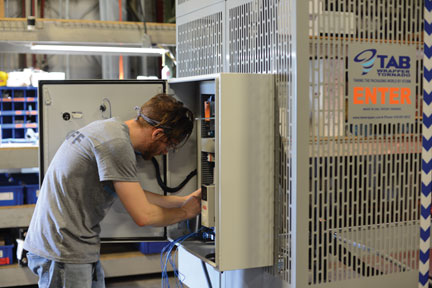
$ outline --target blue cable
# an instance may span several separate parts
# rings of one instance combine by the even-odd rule
[[[195,235],[197,233],[191,233],[191,234],[184,236],[180,237],[172,242],[164,248],[165,256],[164,262],[162,263],[163,267],[162,269],[163,273],[163,280],[162,287],[170,287],[169,282],[169,280],[167,270],[168,262],[170,263],[173,268],[174,274],[176,281],[176,285],[178,288],[180,283],[180,287],[183,287],[182,282],[177,280],[179,276],[178,271],[175,264],[173,260],[170,256],[172,253],[172,251],[176,245],[176,243],[180,243],[187,239],[188,238]]]
[[[191,231],[190,226],[190,220],[188,220],[190,219],[186,220],[187,227],[187,231]]]
[[[176,245],[181,243],[191,237],[198,235],[202,228],[195,232],[191,233],[180,237],[174,240],[164,247],[161,252],[161,263],[162,275],[162,279],[161,288],[170,288],[168,272],[167,273],[168,263],[170,263],[173,269],[176,282],[176,287],[183,287],[182,282],[174,261],[172,257],[172,251]],[[177,256],[177,250],[174,255]]]
[[[161,252],[161,258],[162,278],[162,287],[170,287],[169,283],[169,279],[167,271],[167,269],[169,258],[170,253],[171,255],[172,250],[175,246],[176,241],[177,241],[181,238],[177,239],[165,246]],[[174,273],[176,273],[175,271],[174,269]]]

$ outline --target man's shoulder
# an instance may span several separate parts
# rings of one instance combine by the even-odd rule
[[[109,119],[97,120],[80,129],[80,131],[89,136],[97,137],[100,136],[105,137],[103,136],[110,137],[121,137],[123,136],[128,138],[129,134],[128,128],[126,124],[117,118],[111,118]]]
[[[113,117],[113,118],[97,120],[92,122],[83,128],[88,128],[96,126],[109,127],[120,129],[127,125],[119,118],[117,117]]]
[[[109,119],[97,120],[81,128],[73,133],[74,134],[80,135],[81,140],[86,140],[82,143],[90,143],[92,147],[97,147],[101,145],[107,146],[116,145],[120,145],[129,144],[130,140],[129,130],[126,124],[120,120],[115,118],[111,118]]]

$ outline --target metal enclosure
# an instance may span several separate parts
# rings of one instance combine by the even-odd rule
[[[39,105],[40,117],[39,121],[40,133],[40,175],[42,180],[51,160],[66,136],[93,121],[113,117],[120,117],[123,121],[136,117],[135,106],[140,106],[154,95],[164,92],[166,83],[162,81],[128,81],[84,80],[68,80],[66,81],[41,81],[39,88]],[[101,237],[103,241],[128,241],[142,239],[153,240],[166,239],[166,229],[158,227],[140,227],[135,224],[118,198],[101,224]],[[137,157],[138,165],[138,171],[143,188],[156,193],[163,194],[155,179],[155,170],[150,162]],[[105,107],[105,111],[101,111],[101,106]]]
[[[273,268],[256,271],[253,276],[246,271],[237,271],[237,276],[242,279],[236,287],[262,287],[263,280],[272,275],[271,287],[414,287],[418,281],[418,261],[421,176],[422,109],[423,99],[423,41],[424,0],[397,1],[383,0],[235,0],[219,1],[177,0],[177,30],[178,76],[187,77],[220,72],[275,74],[277,100],[275,109],[278,128],[276,139],[277,154],[275,165],[277,180],[275,187],[275,255]],[[356,47],[377,49],[379,54],[409,56],[412,67],[410,78],[413,94],[410,121],[380,121],[353,121],[351,103],[355,69]],[[370,73],[377,73],[381,60],[377,60]],[[230,287],[232,283],[220,282],[220,286]]]
[[[274,147],[274,77],[270,75],[223,74],[177,79],[169,81],[170,87],[183,102],[194,104],[190,106],[197,118],[196,141],[197,158],[175,159],[179,153],[169,154],[168,171],[180,161],[188,161],[195,164],[198,169],[198,185],[214,184],[215,200],[207,205],[213,205],[215,213],[215,243],[193,241],[183,243],[184,248],[191,253],[220,271],[268,266],[273,264],[273,233]],[[202,145],[202,139],[210,139],[214,137],[214,170],[208,167],[207,155],[209,150]],[[203,111],[203,97],[213,99],[215,104],[214,115],[206,117]],[[205,136],[207,122],[214,121],[214,134],[210,137]],[[210,258],[211,253],[216,256]]]

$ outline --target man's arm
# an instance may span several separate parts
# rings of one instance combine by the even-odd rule
[[[201,199],[201,189],[199,189],[186,196],[177,196],[173,195],[167,196],[161,195],[147,191],[146,195],[149,202],[156,205],[166,208],[176,208],[180,207],[190,198],[195,196],[196,197],[200,199]]]
[[[151,202],[150,198],[156,199],[155,194],[150,195],[150,192],[144,191],[138,182],[114,182],[114,187],[121,201],[137,225],[142,226],[167,226],[196,216],[200,211],[200,200],[198,197],[194,196],[189,197],[180,207],[172,208],[165,208]]]

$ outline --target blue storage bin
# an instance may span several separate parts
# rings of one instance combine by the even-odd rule
[[[39,192],[40,189],[38,184],[33,184],[35,185],[26,185],[25,188],[25,203],[28,204],[35,204],[38,198]]]
[[[23,188],[25,187],[18,185],[14,186],[0,186],[0,206],[9,206],[22,205],[23,203]]]
[[[4,265],[13,264],[13,249],[14,245],[6,245],[4,246],[0,246],[0,265]]]
[[[148,254],[161,253],[162,249],[171,242],[165,241],[161,242],[143,242],[139,243],[139,250],[144,254]]]
[[[0,186],[6,186],[15,185],[19,185],[19,184],[10,174],[6,173],[1,173],[0,176]]]
[[[9,178],[8,179],[9,182],[13,181],[14,182],[7,185],[30,185],[39,184],[39,173],[8,173],[4,175]]]

